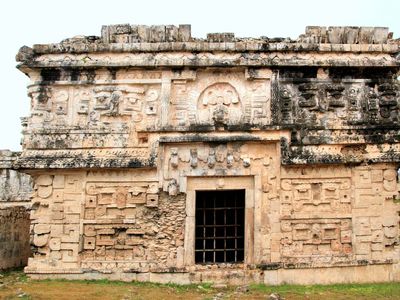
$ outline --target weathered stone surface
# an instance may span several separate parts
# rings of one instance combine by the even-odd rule
[[[0,152],[0,269],[6,269],[16,267],[25,266],[30,255],[29,234],[29,224],[30,226],[29,215],[30,199],[32,188],[32,184],[30,176],[11,169],[11,165],[20,154],[2,149]]]
[[[26,265],[30,254],[29,235],[29,210],[22,206],[11,206],[5,207],[0,203],[0,270],[11,268],[24,266]]]
[[[23,152],[17,157],[4,163],[33,175],[32,240],[35,252],[25,271],[32,275],[59,274],[69,278],[86,278],[101,277],[186,283],[201,281],[227,282],[237,284],[253,281],[269,283],[316,283],[381,281],[399,280],[399,188],[397,175],[400,161],[400,92],[397,76],[399,69],[399,42],[392,39],[386,27],[307,27],[306,33],[295,40],[276,38],[239,38],[230,33],[212,33],[204,40],[191,37],[189,25],[147,26],[123,24],[103,27],[101,37],[76,37],[54,44],[23,47],[17,57],[20,69],[31,78],[28,93],[32,101],[31,115],[23,121]],[[195,251],[199,213],[196,209],[196,191],[245,190],[243,260],[237,263],[196,264]],[[319,268],[321,278],[310,275],[313,268]],[[340,269],[348,275],[340,278]]]

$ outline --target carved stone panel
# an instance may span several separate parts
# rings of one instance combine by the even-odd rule
[[[348,261],[352,259],[353,250],[352,245],[352,227],[351,219],[315,219],[311,220],[292,220],[282,221],[281,225],[282,235],[281,241],[282,257],[287,262],[323,264],[330,263],[338,256],[343,258],[336,258],[337,261]]]
[[[242,117],[243,108],[236,89],[228,83],[216,83],[206,88],[201,94],[199,98],[197,107],[198,111],[197,122],[200,124],[211,124],[217,126],[222,125],[226,125],[229,123],[235,124],[239,123]]]
[[[88,181],[86,185],[85,216],[85,220],[107,220],[111,222],[119,222],[131,220],[134,221],[136,217],[136,209],[137,205],[146,205],[150,207],[157,207],[157,202],[156,194],[158,191],[157,184],[149,182],[122,182],[118,183],[100,182],[94,182]]]
[[[281,202],[282,216],[290,218],[299,215],[310,217],[314,216],[315,217],[322,214],[325,216],[330,215],[345,215],[351,213],[351,203],[352,199],[351,182],[351,178],[333,178],[325,179],[281,179]]]
[[[257,78],[253,80],[246,80],[243,73],[235,72],[224,73],[202,72],[198,72],[197,76],[195,80],[174,80],[171,92],[171,109],[170,124],[177,126],[188,126],[188,125],[201,127],[208,126],[220,127],[227,126],[236,126],[245,124],[262,125],[267,125],[270,121],[270,82],[268,78]]]
[[[273,172],[278,169],[278,161],[275,157],[276,148],[274,143],[251,143],[232,142],[228,143],[215,143],[210,145],[206,143],[178,144],[167,144],[163,145],[163,160],[164,164],[163,168],[159,170],[162,181],[163,190],[175,193],[180,191],[185,193],[186,189],[186,177],[191,176],[232,176],[255,175],[265,176],[265,192],[276,195],[276,176]]]
[[[77,263],[79,259],[78,254],[80,239],[80,223],[82,216],[81,211],[82,205],[81,201],[82,197],[82,176],[75,174],[57,174],[41,175],[34,178],[35,183],[33,199],[34,204],[34,209],[31,214],[32,232],[32,241],[35,251],[33,260],[29,265],[30,268],[35,268],[43,263],[47,264],[47,269],[64,267],[67,268],[77,268]],[[55,259],[57,263],[49,264],[48,262]]]
[[[320,126],[332,128],[337,128],[338,126],[364,124],[375,124],[392,122],[399,123],[398,107],[400,99],[398,85],[392,82],[380,84],[362,80],[349,80],[338,82],[327,80],[322,80],[310,79],[310,82],[295,82],[281,80],[278,96],[280,105],[281,121],[285,124],[290,124],[294,123],[312,126]]]
[[[88,116],[90,116],[89,121],[94,123],[99,122],[116,122],[127,121],[136,124],[137,129],[145,129],[153,127],[156,125],[156,116],[159,115],[160,87],[155,85],[132,85],[118,86],[102,86],[94,88],[94,104],[93,109]]]

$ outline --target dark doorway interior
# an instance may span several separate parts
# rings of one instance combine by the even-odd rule
[[[238,263],[244,261],[244,230],[245,194],[245,190],[221,190],[219,191],[196,191],[196,217],[195,262],[200,264],[213,263]]]

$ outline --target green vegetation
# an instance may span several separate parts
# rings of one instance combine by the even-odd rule
[[[260,284],[250,285],[244,288],[231,286],[219,288],[213,287],[210,283],[185,285],[171,284],[162,284],[142,282],[127,282],[104,280],[90,280],[86,281],[76,280],[31,280],[20,270],[14,270],[0,273],[0,299],[10,300],[15,299],[53,299],[68,300],[77,299],[81,300],[88,299],[125,299],[149,299],[153,300],[164,299],[187,299],[191,300],[204,299],[267,299],[270,294],[279,294],[282,299],[293,300],[308,299],[312,300],[322,299],[326,300],[335,299],[351,300],[356,299],[400,299],[400,283],[358,284],[314,285],[309,286],[293,285],[267,286]]]
[[[251,290],[261,292],[266,294],[271,293],[277,293],[283,296],[288,295],[295,295],[312,298],[318,295],[323,296],[324,299],[400,299],[400,283],[375,283],[373,284],[345,284],[323,285],[313,285],[309,286],[295,285],[267,286],[263,285],[250,285]]]

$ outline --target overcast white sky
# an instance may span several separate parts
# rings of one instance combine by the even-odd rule
[[[101,25],[126,23],[151,25],[162,24],[192,24],[192,36],[205,37],[207,32],[234,32],[236,36],[245,37],[251,36],[286,37],[294,38],[303,33],[306,25],[337,26],[388,26],[398,39],[400,32],[400,0],[291,0],[258,1],[254,0],[180,0],[142,0],[138,1],[118,0],[66,0],[62,1],[50,0],[0,0],[0,31],[1,35],[0,58],[1,105],[0,110],[0,149],[20,150],[21,129],[19,117],[29,115],[29,100],[26,94],[27,77],[16,69],[15,55],[21,46],[42,43],[58,42],[65,38],[77,35],[100,35]]]

